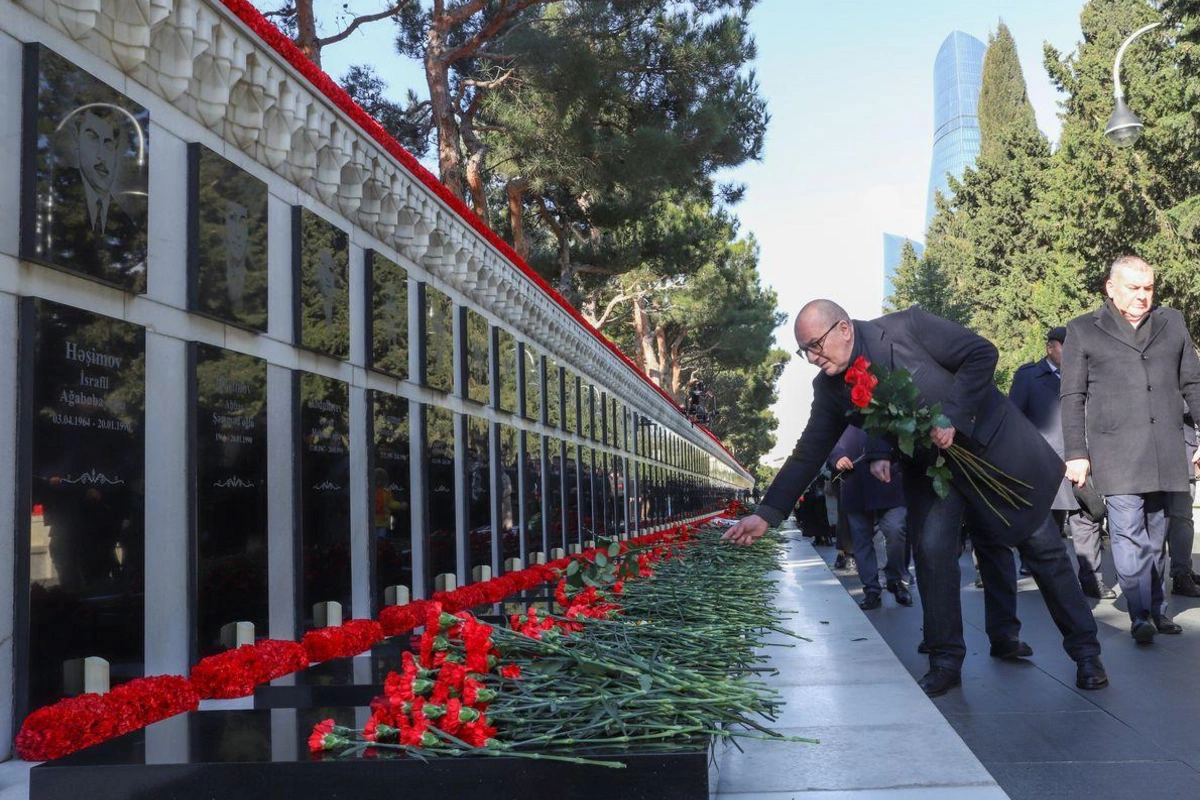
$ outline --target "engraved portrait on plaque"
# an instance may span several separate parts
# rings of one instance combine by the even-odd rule
[[[190,144],[189,149],[190,218],[189,223],[189,305],[191,309],[237,325],[260,331],[267,330],[267,187],[265,183],[202,145]]]
[[[146,291],[148,137],[149,111],[44,46],[30,43],[25,50],[25,83],[21,209],[21,256],[139,293]]]

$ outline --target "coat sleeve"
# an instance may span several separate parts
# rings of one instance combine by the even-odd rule
[[[942,411],[951,421],[955,428],[967,436],[973,435],[975,420],[974,411],[982,407],[989,391],[993,387],[994,374],[998,359],[998,350],[992,343],[965,327],[927,312],[915,306],[911,310],[911,331],[935,362],[955,376],[950,396],[942,403]]]
[[[1085,333],[1077,320],[1068,325],[1066,340],[1063,345],[1061,372],[1060,399],[1061,419],[1064,441],[1064,460],[1085,459],[1089,457],[1086,438],[1085,421],[1087,390],[1089,378],[1087,356],[1081,343]]]
[[[814,382],[814,398],[808,422],[792,453],[781,468],[755,512],[773,527],[778,526],[788,515],[803,492],[816,477],[847,426],[848,422],[843,409],[818,377]]]
[[[1200,409],[1200,359],[1197,355],[1196,347],[1188,330],[1182,314],[1178,314],[1178,323],[1183,327],[1184,344],[1181,354],[1179,374],[1180,389],[1187,404],[1189,413],[1194,409]]]

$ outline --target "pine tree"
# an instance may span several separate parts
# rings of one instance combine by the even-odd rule
[[[982,79],[977,111],[981,141],[981,157],[988,157],[1004,146],[1003,139],[1005,133],[1014,128],[1036,131],[1036,118],[1027,94],[1027,89],[1014,40],[1008,27],[1001,20],[995,34],[990,35],[982,67]]]

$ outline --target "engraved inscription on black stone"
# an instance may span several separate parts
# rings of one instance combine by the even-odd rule
[[[544,359],[545,385],[546,423],[552,427],[559,427],[561,418],[562,398],[562,389],[563,385],[562,370],[554,359],[547,357]]]
[[[188,243],[193,266],[191,298],[191,308],[230,323],[261,331],[267,330],[268,296],[267,263],[267,187],[265,183],[200,144],[192,144],[192,205],[194,241]]]
[[[537,434],[523,432],[524,442],[523,481],[523,493],[522,497],[524,525],[523,539],[524,557],[529,562],[529,554],[533,552],[545,552],[547,548],[544,528],[543,489],[544,485],[542,467],[542,437]]]
[[[407,274],[402,268],[378,253],[370,252],[372,284],[371,303],[372,310],[371,367],[400,378],[408,378],[408,291]]]
[[[375,538],[375,607],[383,607],[386,587],[400,585],[412,589],[412,563],[411,496],[408,400],[378,391],[371,391],[374,450],[374,468],[372,477],[373,527]]]
[[[428,568],[427,585],[433,587],[433,577],[445,573],[455,574],[457,557],[454,443],[454,413],[442,408],[429,406],[425,410],[426,424],[424,450],[424,463],[427,485],[426,506],[428,522],[427,559]]]
[[[498,488],[499,494],[498,515],[501,549],[500,559],[502,568],[504,561],[510,558],[520,557],[519,514],[519,431],[511,426],[502,424],[498,426],[500,442]]]
[[[26,89],[24,125],[21,253],[27,257],[138,293],[145,292],[147,273],[147,196],[149,111],[42,45],[29,44],[26,50]]]
[[[449,297],[431,286],[424,285],[424,318],[423,322],[425,335],[424,383],[431,388],[449,393],[454,389],[453,378],[454,343],[453,334],[453,303]]]
[[[490,566],[492,562],[492,539],[489,423],[484,418],[467,417],[467,447],[466,476],[468,519],[468,566],[471,570],[479,566]]]
[[[33,355],[25,373],[33,382],[31,465],[29,596],[28,708],[32,709],[60,698],[64,692],[63,661],[96,655],[109,660],[114,685],[143,674],[144,568],[144,467],[145,333],[139,326],[40,300],[34,302]]]
[[[294,247],[293,257],[298,278],[299,322],[298,343],[302,346],[342,360],[349,357],[348,239],[344,232],[307,209],[296,207],[294,212],[298,221],[299,238]]]
[[[486,319],[476,312],[468,309],[465,314],[467,355],[466,359],[467,379],[467,398],[473,401],[486,404],[490,401],[489,386],[490,356],[490,328]]]
[[[310,620],[314,602],[337,601],[342,604],[344,615],[348,618],[350,606],[350,470],[348,388],[344,382],[306,373],[301,375],[300,387],[301,463],[300,495],[301,515],[302,595],[301,620]]]
[[[265,635],[268,627],[267,498],[266,362],[253,357],[199,344],[196,348],[196,563],[198,641],[200,657],[222,650],[219,631],[226,623],[252,621],[258,634]]]

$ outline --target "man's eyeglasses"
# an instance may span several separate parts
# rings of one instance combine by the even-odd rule
[[[818,338],[801,347],[796,351],[799,356],[806,358],[811,354],[820,356],[823,352],[823,345],[824,341],[833,330],[839,325],[842,320],[838,320],[832,325]]]

